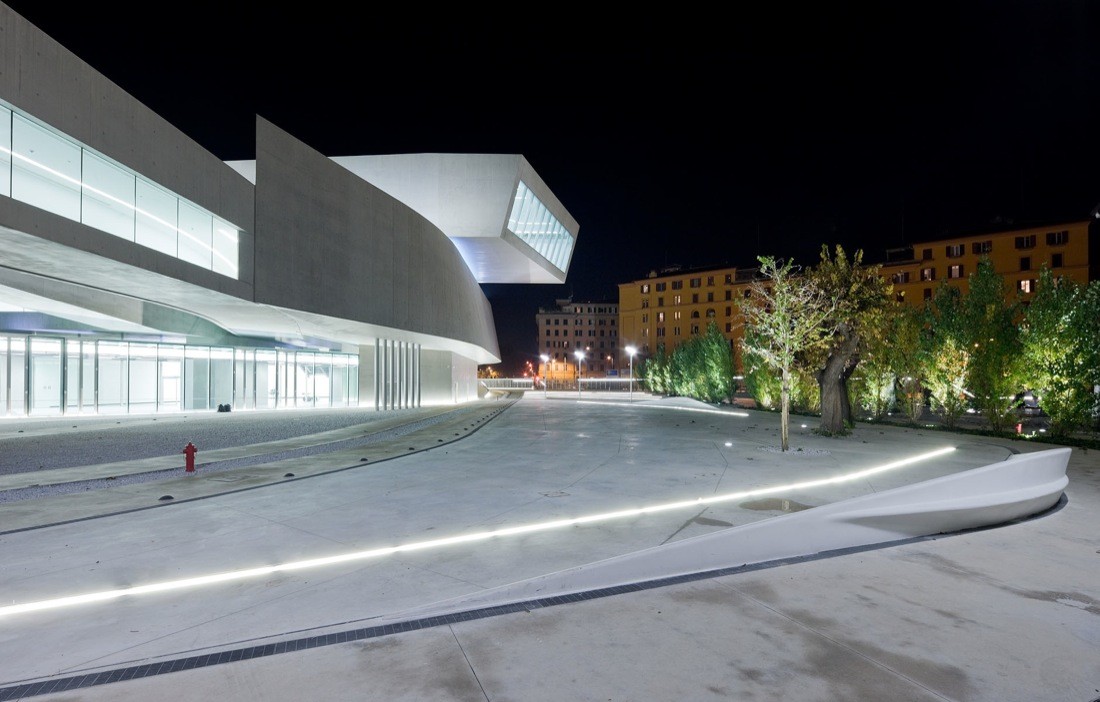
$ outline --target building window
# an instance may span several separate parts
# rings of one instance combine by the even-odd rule
[[[642,300],[641,308],[645,309],[649,307],[649,302],[648,298]]]
[[[1063,267],[1063,253],[1056,253],[1052,254],[1051,261],[1051,268],[1059,268]]]
[[[1017,280],[1017,288],[1020,293],[1030,294],[1029,293],[1034,293],[1037,280],[1032,279]]]
[[[699,325],[692,325],[691,328],[691,334],[696,335],[700,334],[699,333],[699,329],[700,329]]]
[[[690,288],[697,288],[701,287],[701,278],[691,278],[690,281]]]
[[[707,309],[706,312],[706,318],[711,319],[715,318],[716,314],[715,310],[713,309]]]
[[[922,249],[922,261],[932,260],[933,256],[933,249],[929,248]]]
[[[726,291],[725,289],[725,300],[728,301],[732,299],[732,291],[727,289]]]
[[[901,284],[910,282],[910,275],[908,271],[904,271],[893,274],[892,279],[893,284]]]
[[[668,283],[662,282],[658,282],[660,283],[656,283],[655,288],[657,292],[662,292],[666,290],[667,284]]]
[[[960,244],[946,246],[946,256],[949,258],[956,258],[960,257],[964,255],[964,245]]]
[[[896,301],[900,303],[905,301],[905,292],[904,290],[897,293],[896,294]]]
[[[963,264],[956,264],[948,267],[948,279],[959,279],[963,277]]]
[[[693,310],[691,313],[691,318],[694,319],[698,319],[700,318],[700,314],[698,310]]]
[[[727,317],[731,317],[732,315],[732,306],[726,306],[725,309],[725,316]]]
[[[671,285],[673,290],[679,290],[683,288],[683,282],[682,280],[678,280],[676,281],[672,281]]]
[[[935,267],[930,267],[921,269],[921,281],[934,281],[936,278],[935,271]]]
[[[665,328],[663,327],[658,327],[656,331],[656,336],[659,337],[664,337],[665,335]]]
[[[643,314],[641,318],[642,323],[644,324],[648,323],[648,314]]]
[[[663,307],[664,305],[664,298],[662,297],[658,297],[657,300],[657,306],[659,307]]]
[[[681,312],[678,310],[673,312],[673,320],[677,320],[681,319]]]
[[[1028,235],[1026,236],[1019,236],[1015,237],[1015,249],[1028,249],[1036,247],[1036,235]]]
[[[1050,232],[1046,234],[1046,238],[1047,244],[1052,246],[1057,245],[1063,245],[1068,243],[1069,230],[1064,230],[1057,232]]]
[[[663,311],[657,313],[657,322],[662,324],[665,320],[665,314]]]
[[[546,329],[546,336],[549,337],[550,335],[550,330],[548,329]]]
[[[1031,270],[1031,257],[1020,257],[1020,271],[1026,271]]]
[[[641,294],[648,294],[650,291],[650,285],[648,284],[642,284],[640,287]]]
[[[743,293],[743,298],[747,299],[751,297],[751,288],[746,288]]]
[[[674,328],[673,326],[673,333],[676,337],[681,335],[681,329],[679,326],[675,326]]]
[[[708,276],[707,279],[707,285],[709,286],[713,286],[714,284],[714,276]]]
[[[694,304],[699,302],[699,294],[697,293],[693,293],[692,296],[692,303]]]
[[[682,299],[681,295],[675,295],[673,300],[673,304],[676,305],[680,305],[682,301]]]
[[[707,301],[709,302],[713,302],[714,300],[714,293],[712,292],[708,292],[707,295]]]
[[[987,254],[992,252],[992,241],[990,240],[980,242],[972,242],[972,254]]]
[[[923,299],[928,300],[932,299],[933,295],[933,289],[925,287],[923,291]]]
[[[725,284],[729,285],[733,284],[734,280],[734,278],[733,274],[725,274],[725,276],[724,280]]]
[[[728,321],[725,325],[725,332],[727,333],[731,333],[732,331],[732,323]]]

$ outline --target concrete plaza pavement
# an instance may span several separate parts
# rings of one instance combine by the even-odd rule
[[[0,606],[254,567],[699,496],[771,486],[854,470],[947,445],[958,447],[952,455],[853,483],[781,495],[784,501],[735,500],[707,507],[413,552],[58,609],[0,616],[0,700],[42,681],[111,679],[119,671],[205,657],[192,669],[103,684],[81,685],[36,699],[315,699],[339,695],[382,700],[693,700],[697,699],[1090,700],[1100,697],[1100,466],[1095,452],[1073,450],[1066,506],[1039,518],[1002,527],[795,562],[622,594],[459,621],[425,623],[417,629],[229,662],[237,652],[405,621],[416,608],[495,586],[782,513],[782,507],[813,506],[1002,460],[1012,452],[1047,448],[1024,442],[864,424],[844,440],[817,437],[796,418],[792,453],[774,453],[779,419],[771,413],[709,414],[651,404],[593,403],[531,395],[513,404],[484,402],[384,446],[326,453],[218,474],[0,505]],[[166,492],[181,501],[155,507]],[[58,525],[76,510],[82,521]]]

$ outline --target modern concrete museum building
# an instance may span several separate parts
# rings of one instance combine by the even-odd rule
[[[384,409],[464,401],[476,397],[476,365],[500,361],[492,313],[479,282],[556,283],[565,280],[579,226],[522,156],[429,154],[327,158],[262,118],[256,118],[256,161],[224,163],[7,7],[0,3],[0,415],[211,410],[225,403],[237,408],[368,406]]]

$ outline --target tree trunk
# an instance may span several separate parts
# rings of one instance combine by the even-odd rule
[[[846,382],[852,373],[858,360],[854,360],[859,347],[860,339],[859,334],[851,333],[845,325],[837,332],[843,341],[829,354],[824,368],[817,374],[821,398],[821,417],[820,430],[827,434],[836,434],[845,432],[853,420]]]
[[[790,376],[789,369],[785,368],[782,370],[781,391],[781,451],[786,452],[789,447],[788,439],[789,431],[789,409],[790,387]]]

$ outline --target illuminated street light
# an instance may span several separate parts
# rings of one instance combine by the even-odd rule
[[[624,350],[628,354],[630,363],[629,378],[629,401],[632,401],[633,377],[633,359],[637,352],[637,348],[633,346],[626,346]]]
[[[551,358],[546,354],[541,354],[540,357],[544,367],[543,371],[544,393],[544,399],[548,398],[548,389],[547,391],[548,383],[548,370],[547,366]]]

